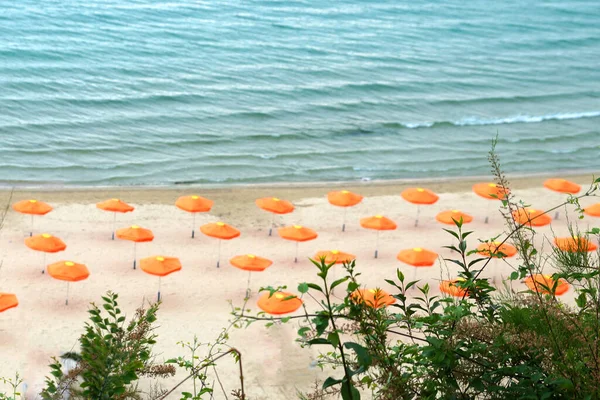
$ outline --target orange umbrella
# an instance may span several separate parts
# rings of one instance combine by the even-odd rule
[[[481,197],[491,200],[504,200],[509,192],[510,194],[509,190],[500,185],[493,183],[477,183],[472,188],[474,192]]]
[[[596,204],[586,207],[584,210],[585,213],[591,216],[598,217],[600,217],[600,203],[596,203]]]
[[[501,258],[508,257],[514,257],[517,253],[517,249],[513,246],[509,244],[496,241],[491,242],[485,242],[480,244],[477,248],[478,254],[488,257],[492,256],[493,257]]]
[[[515,221],[521,225],[538,226],[544,226],[550,224],[552,220],[552,218],[542,211],[531,208],[519,208],[518,210],[514,211],[512,215]]]
[[[581,190],[581,186],[573,182],[563,179],[548,179],[542,184],[547,188],[556,192],[576,194]]]
[[[273,264],[271,260],[251,254],[247,254],[243,255],[236,256],[230,259],[230,263],[234,266],[238,268],[243,270],[248,271],[247,292],[247,298],[250,294],[250,281],[252,272],[261,272]]]
[[[137,260],[136,259],[136,251],[138,242],[149,242],[153,240],[154,236],[152,231],[148,229],[142,228],[136,225],[132,225],[131,227],[119,229],[116,233],[119,239],[133,241],[134,243],[134,252],[133,269],[136,269]]]
[[[395,298],[385,291],[381,289],[356,289],[351,295],[352,300],[358,303],[363,303],[370,307],[375,308],[382,308],[395,303]]]
[[[546,188],[559,193],[567,193],[576,194],[581,190],[581,186],[573,182],[563,179],[553,178],[555,179],[550,179],[546,180],[543,184]],[[557,210],[555,214],[555,219],[559,219],[559,211]]]
[[[400,261],[415,267],[428,267],[434,265],[438,257],[438,253],[419,247],[408,249],[403,250],[398,253],[397,258]],[[413,280],[416,280],[417,268],[415,268]]]
[[[465,280],[461,278],[459,278],[452,280],[444,280],[440,283],[439,287],[442,292],[450,295],[456,297],[464,297],[468,293],[466,289],[456,286],[456,282],[457,283]]]
[[[221,240],[230,240],[236,238],[240,236],[240,231],[233,227],[225,223],[221,222],[217,222],[215,223],[209,223],[201,226],[200,228],[201,232],[208,236],[213,237],[219,239],[218,255],[217,268],[220,267]]]
[[[113,218],[112,241],[115,237],[116,219],[117,213],[123,213],[132,212],[134,209],[134,207],[128,204],[117,198],[113,198],[96,204],[96,208],[106,211],[113,212]]]
[[[280,199],[276,197],[266,197],[255,200],[255,202],[258,207],[273,214],[272,217],[271,226],[269,232],[269,236],[273,235],[272,234],[272,229],[274,225],[274,220],[275,214],[286,214],[290,213],[294,211],[294,207],[292,203],[288,201]]]
[[[246,271],[255,272],[261,272],[273,264],[271,260],[251,254],[242,255],[236,256],[230,259],[230,263],[234,266],[238,268]]]
[[[597,246],[593,243],[584,238],[573,236],[575,237],[555,238],[554,241],[558,248],[564,251],[570,252],[574,252],[593,251],[597,250]]]
[[[344,213],[343,220],[342,231],[345,231],[346,212],[348,207],[354,206],[362,201],[363,196],[346,190],[340,191],[333,191],[328,193],[328,200],[330,204],[340,207],[344,207]]]
[[[87,279],[89,276],[89,272],[87,268],[84,264],[75,263],[71,261],[62,261],[51,264],[47,267],[49,275],[56,279],[66,281],[67,283],[67,291],[66,300],[65,304],[68,305],[69,293],[69,282],[75,282]]]
[[[188,196],[182,196],[177,199],[175,205],[182,210],[192,213],[193,218],[192,239],[195,235],[196,217],[196,213],[201,212],[206,212],[210,211],[214,203],[213,201],[202,197],[197,195],[190,195]]]
[[[500,258],[511,257],[515,256],[517,253],[517,249],[513,246],[507,243],[501,244],[503,243],[496,241],[491,242],[485,242],[480,244],[477,248],[477,253],[483,256],[488,257]],[[490,265],[491,272],[492,276],[492,282],[495,283],[496,279],[496,275],[497,263],[495,259]]]
[[[271,297],[269,291],[260,297],[257,303],[258,307],[269,314],[276,315],[287,314],[296,311],[303,303],[301,299],[291,293],[285,292],[275,292]]]
[[[383,230],[395,230],[397,227],[396,223],[390,219],[381,215],[376,215],[372,217],[363,218],[360,220],[360,224],[363,228],[377,230],[376,248],[374,258],[378,258],[379,233]]]
[[[449,210],[447,211],[443,211],[436,215],[436,220],[441,223],[450,225],[454,225],[455,223],[454,221],[458,222],[462,219],[463,224],[472,222],[473,217],[459,210]]]
[[[417,213],[415,223],[415,228],[418,224],[419,214],[421,205],[429,205],[433,204],[439,200],[439,196],[432,191],[428,189],[422,188],[409,188],[401,192],[401,196],[407,201],[413,204],[417,204]]]
[[[348,263],[357,258],[356,256],[349,253],[347,253],[337,250],[329,250],[327,251],[318,251],[314,257],[314,261],[320,261],[324,256],[325,262],[327,264],[333,263],[338,264]]]
[[[524,281],[527,286],[530,290],[545,294],[552,294],[549,290],[552,290],[555,282],[550,275],[540,274],[535,274],[532,276],[528,276]],[[561,295],[567,292],[569,288],[569,285],[564,279],[560,278],[553,294],[555,295]]]
[[[507,195],[509,194],[509,190],[500,185],[493,183],[477,183],[472,188],[474,193],[483,198],[490,200],[502,200],[506,199]],[[488,223],[490,217],[486,215],[485,222],[483,223]],[[488,215],[489,213],[489,203],[488,204]]]
[[[1,293],[0,291],[0,312],[3,312],[9,309],[14,308],[18,306],[18,301],[16,295],[7,293]]]
[[[34,250],[38,251],[42,251],[44,255],[43,262],[44,268],[42,269],[42,273],[46,272],[45,271],[46,261],[46,253],[54,253],[64,251],[67,247],[65,243],[60,239],[50,234],[45,233],[40,235],[36,235],[25,239],[26,246]]]
[[[24,200],[16,203],[12,206],[14,210],[18,212],[23,214],[27,214],[31,215],[31,227],[30,236],[32,236],[34,220],[35,215],[41,216],[46,214],[53,210],[53,207],[46,203],[42,201],[32,199],[30,200]]]
[[[140,266],[143,271],[149,274],[157,276],[159,279],[157,300],[160,301],[161,297],[160,293],[161,287],[161,278],[182,269],[181,263],[179,259],[174,257],[160,256],[152,256],[140,260]]]
[[[280,237],[287,240],[291,240],[296,242],[296,250],[295,263],[297,263],[298,257],[298,252],[299,242],[303,242],[313,240],[317,238],[318,234],[313,230],[309,228],[304,227],[300,225],[292,225],[294,226],[283,227],[278,229],[278,233]]]

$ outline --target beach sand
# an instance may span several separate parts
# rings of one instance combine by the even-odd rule
[[[253,253],[273,260],[275,264],[264,272],[252,274],[251,287],[254,293],[247,306],[256,314],[256,290],[262,286],[286,285],[294,293],[299,282],[316,281],[315,269],[307,259],[318,250],[337,249],[355,254],[361,281],[366,287],[380,287],[393,293],[384,278],[394,278],[397,267],[412,278],[414,269],[397,261],[396,254],[402,249],[420,246],[436,251],[444,258],[452,254],[441,246],[451,244],[451,237],[434,218],[439,211],[459,208],[475,217],[467,229],[475,231],[469,247],[477,247],[477,238],[486,239],[504,232],[503,221],[496,208],[500,203],[480,198],[471,191],[472,179],[423,183],[441,196],[435,205],[421,207],[420,226],[414,227],[416,207],[404,201],[398,194],[405,188],[422,184],[399,182],[375,182],[294,186],[266,186],[202,189],[185,187],[169,188],[124,188],[15,190],[11,203],[24,199],[36,198],[53,204],[55,210],[35,222],[34,233],[48,232],[62,238],[68,246],[66,251],[46,256],[47,264],[62,260],[72,260],[86,264],[91,272],[89,279],[71,284],[69,305],[65,306],[66,284],[41,273],[44,257],[22,243],[29,231],[30,218],[9,210],[0,237],[0,251],[3,263],[0,273],[0,291],[16,293],[20,306],[0,314],[0,376],[10,377],[18,370],[29,386],[28,397],[33,398],[35,388],[41,387],[52,357],[78,348],[77,341],[87,319],[88,303],[101,303],[100,297],[109,290],[119,293],[120,308],[131,317],[138,306],[156,298],[158,279],[132,267],[133,243],[111,239],[112,214],[95,209],[95,202],[118,197],[135,206],[135,212],[117,216],[117,228],[136,224],[154,231],[155,241],[137,245],[137,258],[155,255],[177,256],[181,259],[183,270],[161,279],[163,301],[158,314],[157,362],[186,354],[177,341],[192,341],[194,334],[203,342],[213,341],[231,319],[229,299],[237,306],[242,306],[248,274],[229,265],[228,259],[238,254]],[[296,390],[309,390],[316,379],[325,379],[330,373],[310,366],[319,349],[302,349],[295,341],[298,323],[292,322],[267,328],[261,323],[231,331],[230,344],[242,353],[246,391],[249,399],[296,399]],[[212,212],[197,215],[195,229],[205,223],[221,220],[241,229],[241,237],[222,243],[221,268],[216,268],[218,241],[196,232],[196,238],[191,240],[192,216],[176,208],[174,203],[178,196],[193,193],[212,199],[215,203]],[[276,236],[268,237],[271,215],[257,208],[254,199],[273,195],[291,201],[297,206],[295,213],[275,217],[276,226],[301,224],[319,231],[318,239],[300,244],[300,262],[293,263],[295,245]],[[543,177],[512,179],[511,187],[517,197],[537,208],[547,208],[567,197],[542,188]],[[354,190],[366,197],[361,204],[348,209],[346,232],[340,232],[344,210],[330,205],[325,198],[328,190]],[[360,228],[359,218],[382,213],[398,223],[398,230],[380,233],[379,259],[373,259],[377,233]],[[232,359],[219,360],[217,370],[227,393],[239,387],[237,368]],[[455,275],[456,267],[418,268],[418,278],[430,283],[434,295],[440,278]],[[568,235],[567,219],[561,210],[561,217],[550,226],[536,229],[547,237]],[[583,228],[598,222],[588,217],[579,221],[570,205],[569,217]],[[593,179],[590,174],[570,177],[586,189]],[[496,276],[510,274],[511,268],[499,262],[495,269]],[[185,376],[181,370],[176,377],[162,382],[167,389]],[[0,191],[0,203],[4,209],[9,197],[9,191]],[[307,298],[307,308],[314,311],[317,305]],[[582,205],[596,203],[596,198],[582,200]],[[215,390],[215,399],[225,398],[219,390]],[[514,289],[525,289],[522,283],[514,283]],[[342,277],[341,267],[336,267],[336,277]],[[546,241],[543,248],[548,251],[551,245]],[[563,297],[568,302],[571,291]],[[487,214],[491,222],[483,223]]]

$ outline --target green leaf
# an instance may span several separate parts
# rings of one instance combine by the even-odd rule
[[[332,345],[332,343],[328,340],[324,338],[316,338],[309,340],[307,343],[310,345]]]
[[[298,285],[298,292],[303,293],[307,293],[309,288],[308,284],[306,283],[302,283]]]
[[[353,386],[351,382],[344,380],[342,383],[341,391],[342,399],[345,400],[360,400],[360,394],[357,389]]]
[[[397,276],[399,281],[402,282],[404,281],[404,274],[399,270],[401,269],[397,269]]]
[[[313,283],[307,283],[308,287],[314,289],[314,290],[318,290],[319,292],[324,293],[322,288],[318,285]]]
[[[580,293],[580,295],[575,299],[576,303],[579,308],[584,308],[587,302],[586,294],[584,293]]]
[[[335,347],[337,347],[339,345],[340,341],[339,334],[336,332],[330,332],[328,335],[327,340]]]
[[[330,286],[330,290],[332,290],[336,287],[349,279],[349,277],[345,277],[340,279],[339,279],[333,282]]]
[[[303,327],[299,329],[297,333],[300,336],[305,336],[306,333],[310,331],[310,328],[308,327]]]
[[[341,383],[342,381],[341,379],[337,379],[330,377],[328,377],[324,382],[322,386],[322,390],[324,390],[334,385]]]
[[[357,356],[358,365],[368,367],[372,364],[372,359],[366,348],[357,343],[353,342],[345,342],[344,345],[345,348],[353,350]]]

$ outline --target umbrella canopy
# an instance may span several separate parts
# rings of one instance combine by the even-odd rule
[[[396,223],[390,219],[381,215],[375,215],[375,216],[363,218],[360,220],[360,224],[363,228],[377,230],[395,230],[397,227]]]
[[[135,242],[149,242],[153,240],[154,236],[152,231],[148,229],[142,228],[136,225],[133,225],[130,227],[117,230],[117,236],[119,239],[132,241]]]
[[[363,303],[368,306],[374,308],[382,308],[395,303],[395,299],[390,294],[385,291],[381,289],[356,289],[351,295],[352,300],[357,303]]]
[[[320,261],[324,256],[325,262],[327,264],[333,263],[337,264],[341,264],[350,262],[355,259],[357,259],[355,255],[347,253],[337,250],[330,250],[326,251],[318,251],[314,257],[314,261]]]
[[[143,271],[149,274],[161,277],[163,277],[182,269],[181,263],[179,259],[175,257],[161,256],[152,256],[140,260],[140,266]]]
[[[59,238],[47,233],[45,233],[40,235],[36,235],[25,239],[26,246],[34,250],[41,251],[47,253],[54,253],[62,251],[66,249],[66,244]]]
[[[51,276],[56,279],[71,282],[75,282],[87,279],[89,276],[89,271],[85,265],[77,263],[70,261],[61,261],[51,264],[47,267],[48,273]]]
[[[584,213],[588,214],[588,215],[596,217],[600,217],[600,203],[596,203],[596,204],[589,206],[584,209]]]
[[[178,198],[175,204],[180,209],[191,213],[206,212],[210,211],[214,203],[213,201],[202,197],[197,195],[190,195],[186,196],[182,196]]]
[[[555,245],[560,249],[564,251],[572,252],[576,252],[593,251],[597,250],[597,246],[593,243],[584,238],[573,236],[575,237],[555,238],[554,241]]]
[[[461,278],[459,278],[452,280],[444,280],[440,283],[439,287],[442,292],[450,295],[456,297],[464,297],[468,293],[466,289],[456,286],[456,282],[457,283],[465,280]]]
[[[318,236],[317,232],[309,228],[299,225],[292,225],[294,226],[283,227],[278,229],[278,233],[281,238],[298,242],[303,242],[312,240],[317,238]]]
[[[540,274],[535,274],[532,276],[528,276],[524,281],[524,282],[530,290],[545,294],[552,294],[547,288],[551,290],[553,289],[555,282],[550,275]],[[569,288],[569,285],[564,279],[560,278],[553,295],[561,295],[567,292]]]
[[[294,207],[292,203],[288,201],[280,199],[276,197],[266,197],[255,200],[255,202],[258,207],[266,211],[276,214],[285,214],[290,213],[294,211]]]
[[[443,211],[436,215],[436,220],[441,223],[450,225],[454,225],[456,220],[458,222],[462,218],[463,223],[469,223],[473,221],[473,217],[459,210],[449,210],[447,211]]]
[[[400,261],[413,266],[418,267],[426,267],[434,265],[438,257],[438,253],[422,248],[417,247],[409,249],[403,250],[398,253],[397,258]]]
[[[291,293],[285,292],[276,292],[271,296],[269,297],[270,293],[266,292],[260,297],[257,303],[258,307],[260,308],[268,314],[277,315],[285,314],[293,312],[300,308],[303,302],[298,297]]]
[[[240,236],[240,231],[233,227],[223,222],[217,222],[215,223],[209,223],[204,225],[200,227],[201,232],[208,236],[220,239],[226,240],[230,240]]]
[[[493,183],[477,183],[472,188],[475,194],[486,199],[495,200],[504,200],[509,192],[510,194],[509,190],[500,185]]]
[[[574,194],[577,193],[581,190],[581,186],[573,182],[569,181],[565,179],[549,179],[544,182],[544,187],[557,192],[564,193],[570,193]]]
[[[0,312],[3,312],[7,310],[18,306],[18,301],[16,295],[7,293],[1,293],[0,291]]]
[[[38,215],[44,215],[48,213],[53,210],[53,207],[46,203],[42,201],[32,199],[30,200],[26,200],[20,201],[16,203],[12,206],[14,210],[18,212],[23,214]]]
[[[105,211],[114,212],[125,213],[134,211],[134,207],[128,204],[117,198],[113,198],[96,204],[97,208]]]
[[[496,241],[486,242],[480,244],[477,248],[477,253],[484,256],[488,257],[492,256],[501,258],[508,257],[514,257],[517,253],[517,249],[513,246],[509,244]]]
[[[422,188],[409,188],[401,192],[401,196],[407,201],[414,204],[423,205],[428,205],[433,204],[439,200],[439,196],[432,191],[428,189]]]
[[[540,226],[544,226],[550,224],[553,219],[543,211],[531,208],[519,208],[518,210],[514,211],[512,215],[515,221],[521,225]]]
[[[340,191],[333,191],[328,193],[328,200],[330,204],[341,207],[349,207],[354,206],[362,201],[363,196],[346,190]]]
[[[259,272],[264,270],[273,264],[271,260],[251,254],[237,256],[230,259],[230,263],[234,266],[242,270]]]

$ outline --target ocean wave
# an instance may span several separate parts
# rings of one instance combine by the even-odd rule
[[[387,128],[397,128],[401,127],[411,129],[429,128],[433,127],[452,126],[476,126],[497,125],[527,123],[537,123],[554,120],[567,120],[587,118],[593,118],[600,117],[600,111],[591,111],[589,112],[583,112],[561,113],[541,115],[537,116],[527,115],[518,115],[500,118],[492,118],[466,117],[462,119],[453,121],[425,122],[403,123],[384,123],[383,126]]]

